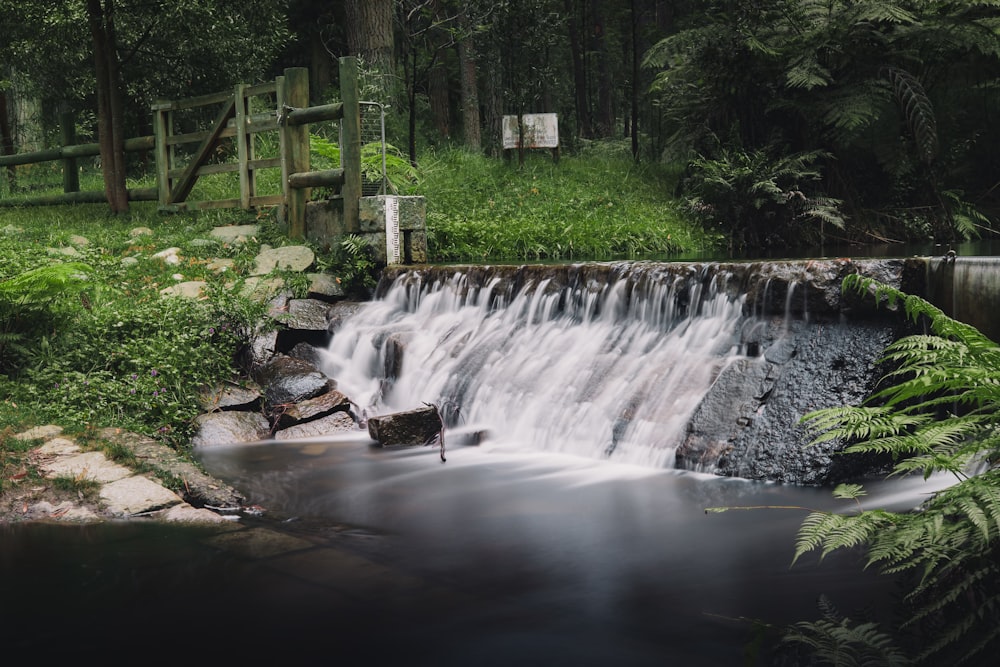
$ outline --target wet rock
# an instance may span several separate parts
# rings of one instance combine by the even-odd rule
[[[331,302],[344,296],[344,291],[339,278],[329,274],[323,273],[311,273],[306,275],[310,280],[310,284],[308,288],[308,296],[311,298]]]
[[[315,420],[300,423],[275,432],[274,439],[280,441],[329,435],[337,433],[346,433],[360,430],[357,423],[347,412],[337,412]]]
[[[256,371],[256,380],[264,392],[266,409],[270,411],[279,405],[294,403],[317,396],[334,388],[332,380],[307,361],[279,353]]]
[[[826,484],[869,473],[885,464],[873,458],[840,454],[846,443],[833,441],[811,446],[812,435],[801,422],[802,417],[813,410],[842,405],[860,405],[883,372],[878,362],[886,345],[899,336],[897,325],[877,322],[811,322],[774,320],[766,325],[769,330],[760,338],[764,347],[762,358],[738,360],[723,371],[702,401],[689,424],[687,436],[677,452],[677,466],[721,475],[808,485]]]
[[[773,386],[773,381],[769,382],[769,375],[774,369],[774,365],[759,359],[737,359],[720,373],[712,388],[699,405],[689,423],[685,440],[676,451],[676,467],[700,471],[714,471],[718,462],[733,450],[738,433],[745,427],[760,408]]]
[[[264,365],[276,352],[278,348],[278,331],[271,329],[260,329],[251,336],[250,344],[245,354],[244,366],[253,369]]]
[[[242,385],[228,384],[216,386],[212,390],[203,392],[200,398],[201,408],[206,411],[234,409],[241,410],[253,410],[260,407],[262,396],[260,388],[254,384],[249,382]]]
[[[323,353],[316,346],[303,342],[295,344],[288,352],[289,356],[308,362],[317,368],[320,368],[323,362]]]
[[[383,447],[403,445],[410,446],[427,444],[440,433],[442,426],[441,420],[437,408],[433,406],[428,406],[423,408],[379,416],[369,417],[368,422],[368,428],[369,436]]]
[[[199,415],[196,419],[197,430],[190,442],[195,449],[260,441],[268,438],[270,434],[270,423],[260,414],[255,412],[223,411]]]
[[[333,390],[319,396],[294,403],[288,406],[280,415],[280,421],[283,425],[312,420],[329,414],[336,411],[350,411],[351,401],[339,391]]]
[[[393,382],[398,378],[401,372],[407,346],[412,340],[413,336],[413,332],[397,332],[389,335],[386,339],[384,345],[384,376],[389,383]]]
[[[316,299],[291,299],[288,303],[288,313],[284,325],[290,328],[323,331],[327,331],[327,313],[330,308],[329,303]]]
[[[356,302],[341,301],[332,305],[327,312],[327,332],[334,333],[339,329],[343,322],[353,316],[363,307],[364,303]]]

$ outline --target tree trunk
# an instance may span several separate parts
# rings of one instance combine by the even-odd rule
[[[503,84],[501,59],[498,48],[492,44],[490,50],[482,62],[486,65],[480,70],[484,77],[484,127],[486,134],[485,144],[488,148],[490,156],[499,157],[502,151]]]
[[[13,133],[8,112],[8,100],[5,90],[0,90],[0,154],[7,155],[14,155]],[[12,193],[16,187],[16,173],[14,165],[11,165],[6,168],[9,188]]]
[[[575,0],[564,0],[565,9],[568,19],[567,23],[570,43],[573,71],[575,98],[575,108],[577,119],[577,136],[588,139],[593,137],[592,121],[588,103],[586,71],[580,33],[580,21],[578,20]]]
[[[639,120],[639,112],[638,108],[639,98],[638,94],[640,69],[639,63],[640,59],[639,55],[638,34],[639,19],[636,8],[637,0],[630,0],[631,54],[632,75],[631,88],[631,124],[630,128],[632,156],[634,160],[638,160],[639,154],[639,134],[638,130]]]
[[[312,100],[323,100],[323,95],[333,82],[333,59],[325,46],[321,32],[315,30],[309,33],[310,53],[310,83]]]
[[[444,52],[438,47],[434,47],[439,57],[435,57],[434,63],[431,67],[428,76],[428,97],[433,124],[439,137],[445,140],[451,139],[451,127],[449,91],[449,78],[446,63],[443,58]]]
[[[458,52],[460,64],[461,98],[461,108],[463,128],[463,137],[466,148],[476,151],[481,150],[482,143],[481,138],[480,115],[477,76],[476,50],[472,38],[472,26],[467,12],[463,11],[460,17],[460,29],[463,36],[458,43]]]
[[[105,0],[103,7],[100,0],[87,0],[88,20],[93,41],[98,107],[98,130],[102,172],[104,179],[105,195],[112,212],[117,214],[127,212],[129,207],[126,183],[124,140],[124,103],[121,82],[120,64],[117,53],[113,18],[114,0]]]
[[[596,132],[601,138],[611,136],[614,126],[614,119],[611,72],[605,36],[605,26],[601,11],[601,0],[591,0],[591,49],[596,57],[598,73],[598,114]]]
[[[393,101],[395,86],[395,70],[393,58],[393,18],[394,4],[392,0],[348,0],[345,5],[347,41],[350,54],[358,57],[362,68],[363,87],[369,85],[374,87],[378,99],[371,100],[394,106]]]

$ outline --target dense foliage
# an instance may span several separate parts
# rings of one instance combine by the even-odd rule
[[[0,215],[0,381],[0,420],[9,425],[55,422],[71,429],[118,425],[181,445],[189,439],[204,388],[238,376],[238,354],[249,339],[249,332],[263,322],[263,305],[241,296],[239,288],[261,241],[282,242],[263,222],[261,237],[237,248],[210,241],[208,233],[219,222],[244,216],[208,214],[162,217],[154,209],[137,207],[130,218],[108,218],[92,207],[6,209]],[[159,291],[182,280],[207,280],[209,299],[164,298]],[[219,274],[209,268],[207,260],[216,256],[234,260],[232,270]],[[154,256],[169,247],[181,248],[182,261],[175,265]]]
[[[682,29],[660,40],[646,55],[646,63],[660,70],[652,89],[659,95],[669,138],[666,150],[678,160],[715,163],[717,171],[731,170],[732,154],[754,156],[762,152],[781,157],[822,152],[823,159],[812,165],[823,173],[818,189],[830,201],[838,201],[850,228],[834,235],[854,239],[928,239],[955,241],[985,232],[981,218],[969,217],[970,203],[996,217],[997,208],[993,190],[999,173],[996,150],[1000,42],[998,4],[991,1],[920,2],[887,0],[808,0],[741,3],[722,0],[699,4],[706,10],[686,15]],[[813,230],[804,226],[763,242],[801,245]],[[703,188],[704,176],[697,172],[690,177],[690,193]],[[713,218],[716,224],[733,224],[723,210]],[[745,242],[759,248],[752,237]]]
[[[56,142],[59,112],[75,111],[80,137],[97,137],[93,41],[85,28],[90,14],[105,19],[103,39],[114,45],[129,137],[149,134],[149,105],[154,99],[202,94],[271,78],[291,66],[308,66],[314,103],[337,98],[337,56],[357,55],[363,64],[362,97],[388,105],[387,140],[414,166],[455,145],[498,158],[503,115],[548,111],[558,114],[563,155],[580,154],[593,140],[623,141],[632,160],[669,167],[660,188],[687,204],[682,213],[728,239],[733,252],[745,253],[845,242],[923,241],[952,242],[992,233],[1000,207],[1000,162],[994,147],[1000,143],[1000,5],[994,0],[789,0],[678,2],[655,0],[506,0],[502,2],[425,0],[272,0],[260,3],[105,0],[62,0],[51,5],[0,1],[0,110],[0,148],[6,153]]]

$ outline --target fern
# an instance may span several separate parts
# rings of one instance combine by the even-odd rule
[[[868,278],[854,275],[845,278],[843,288],[872,296],[877,302],[901,308],[907,317],[926,325],[933,334],[915,335],[898,340],[887,348],[883,360],[896,366],[863,406],[823,409],[802,417],[817,443],[840,437],[850,443],[847,452],[878,452],[896,457],[893,474],[949,472],[960,481],[927,499],[918,512],[896,514],[874,509],[851,515],[812,512],[801,525],[794,560],[816,549],[822,558],[836,549],[867,547],[867,567],[876,566],[882,573],[914,576],[905,600],[910,613],[902,628],[915,632],[921,646],[918,662],[961,664],[978,658],[998,644],[997,616],[1000,612],[1000,548],[1000,471],[995,468],[1000,445],[997,422],[1000,415],[1000,348],[973,327],[954,320],[924,300]],[[855,500],[862,491],[856,484],[835,488],[835,496]],[[833,627],[824,626],[829,639]]]
[[[824,595],[818,602],[824,618],[813,622],[801,622],[794,625],[781,641],[785,646],[802,645],[809,649],[810,665],[829,665],[837,667],[871,666],[875,665],[899,667],[913,663],[896,645],[891,636],[881,631],[874,622],[855,622],[850,618],[841,615]]]
[[[93,280],[95,272],[89,265],[78,262],[70,262],[41,267],[34,269],[0,282],[0,301],[23,306],[47,304],[58,298],[72,297],[97,289]]]
[[[919,80],[909,72],[896,68],[885,68],[885,75],[892,85],[897,100],[906,120],[908,126],[916,141],[920,158],[929,165],[937,155],[938,141],[936,119],[930,99]]]

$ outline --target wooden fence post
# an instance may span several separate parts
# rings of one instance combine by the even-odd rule
[[[250,153],[250,144],[251,138],[247,130],[248,115],[248,107],[244,84],[237,84],[234,90],[234,99],[236,104],[235,121],[239,182],[240,205],[243,210],[249,210],[251,197],[256,194],[254,190],[248,163],[251,158]]]
[[[170,196],[172,185],[169,175],[171,164],[170,158],[172,151],[168,146],[167,139],[172,133],[172,125],[170,113],[167,109],[169,105],[165,102],[159,101],[152,106],[153,116],[153,125],[155,146],[154,150],[157,180],[158,202],[161,207],[166,207],[171,203]]]
[[[77,166],[77,162],[75,158],[69,157],[63,159],[62,163],[63,169],[63,189],[64,193],[79,192],[79,174]],[[60,114],[61,143],[63,147],[76,145],[75,117],[72,112],[68,111]]]
[[[347,233],[356,233],[360,232],[359,211],[362,186],[361,181],[361,129],[357,61],[356,57],[341,57],[339,64],[341,98],[343,109],[341,144],[342,165],[344,169],[344,184],[342,190],[344,209],[344,225]]]
[[[282,129],[285,139],[284,155],[286,166],[285,172],[289,177],[293,174],[309,171],[309,130],[307,124],[295,125],[285,123]],[[286,193],[288,229],[289,238],[298,240],[305,239],[305,210],[309,195],[309,189],[290,188],[286,181],[283,185]],[[309,92],[308,69],[303,67],[284,69],[285,106],[300,109],[309,107]]]

